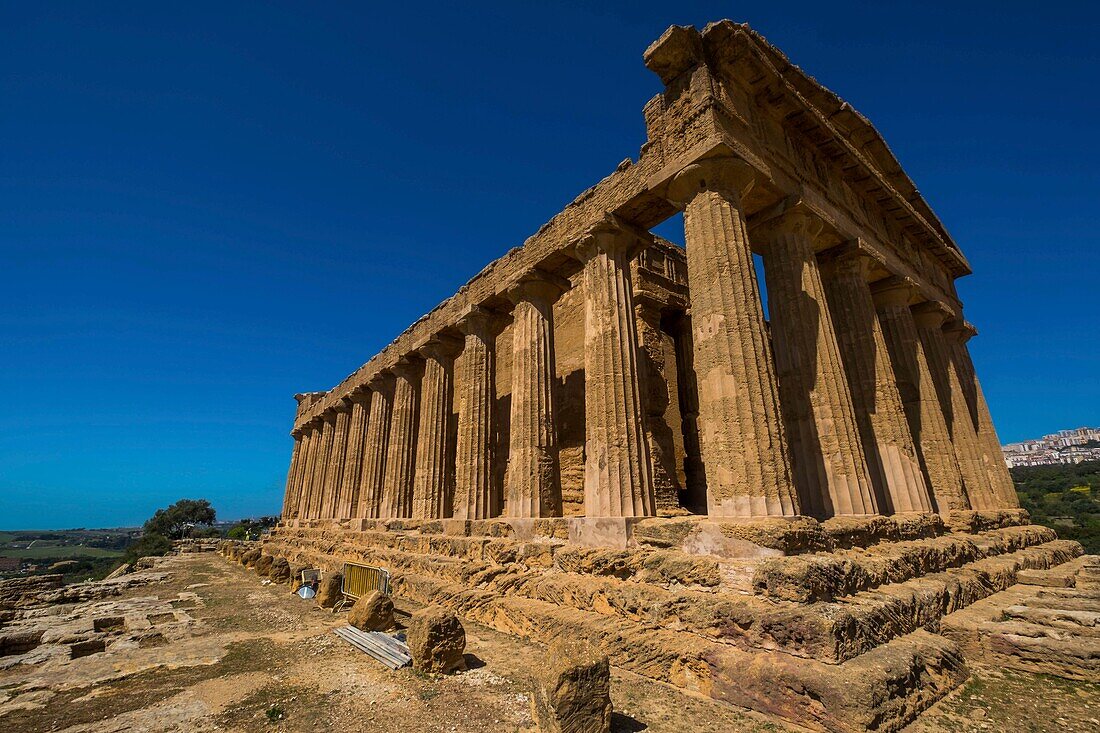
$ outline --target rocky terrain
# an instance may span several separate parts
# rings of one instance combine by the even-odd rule
[[[332,633],[347,620],[290,593],[287,585],[267,583],[252,572],[209,552],[160,559],[154,566],[111,581],[49,590],[46,598],[24,594],[19,602],[6,601],[0,628],[0,730],[21,732],[222,731],[517,731],[530,729],[531,681],[545,662],[544,649],[467,621],[467,670],[450,676],[432,676],[405,669],[390,671]],[[923,715],[910,729],[923,733],[942,730],[1087,731],[1100,725],[1100,685],[975,666],[969,682]],[[620,670],[612,671],[613,731],[743,731],[747,732],[795,730],[757,714],[683,692]],[[415,605],[397,599],[398,622],[406,622]]]

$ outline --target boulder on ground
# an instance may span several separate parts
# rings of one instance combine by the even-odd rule
[[[319,605],[324,608],[332,608],[342,597],[341,587],[342,583],[342,574],[338,572],[334,572],[325,575],[321,580],[317,591],[316,598]]]
[[[587,642],[564,639],[551,644],[547,660],[536,673],[535,687],[531,701],[532,716],[540,733],[608,733],[611,728],[612,705],[609,693],[610,687],[609,661],[607,656]]]
[[[251,549],[241,554],[239,559],[241,564],[247,567],[254,567],[260,556],[260,549]]]
[[[291,573],[291,569],[288,561],[284,557],[273,558],[268,574],[269,579],[274,583],[282,584],[290,582]]]
[[[290,564],[290,576],[287,582],[289,583],[293,590],[297,590],[300,586],[301,582],[301,572],[306,569],[305,566]]]
[[[413,614],[406,632],[406,639],[415,669],[426,672],[447,673],[465,668],[463,655],[465,647],[465,634],[463,626],[457,616],[450,611],[438,606],[429,606]]]
[[[269,555],[261,555],[257,560],[254,569],[258,576],[265,577],[269,574],[274,558]]]
[[[357,628],[364,631],[385,631],[394,627],[394,607],[391,599],[377,590],[369,594],[361,597],[355,603],[348,614],[348,623]]]

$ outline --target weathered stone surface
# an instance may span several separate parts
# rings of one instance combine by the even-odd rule
[[[559,454],[553,403],[554,356],[552,304],[564,287],[557,279],[540,273],[523,280],[508,293],[514,302],[510,444],[506,490],[508,516],[524,518],[562,516]]]
[[[684,210],[689,282],[708,284],[692,291],[692,315],[694,366],[699,397],[698,429],[708,491],[707,502],[711,517],[793,516],[800,512],[791,477],[788,448],[781,422],[776,373],[754,269],[741,198],[753,184],[753,174],[742,161],[712,159],[685,168],[672,183],[669,194]]]
[[[292,577],[292,573],[290,565],[286,558],[281,557],[273,558],[268,574],[269,579],[274,583],[284,584],[290,582]]]
[[[386,631],[394,627],[394,607],[391,599],[378,591],[374,591],[369,594],[361,597],[354,604],[348,614],[348,624],[365,631]]]
[[[268,575],[272,565],[273,559],[271,555],[261,555],[256,562],[253,569],[256,574],[261,577],[265,577]]]
[[[261,551],[257,548],[253,548],[242,553],[239,558],[240,563],[246,567],[253,568],[261,558]]]
[[[546,662],[537,675],[531,701],[532,717],[539,733],[609,733],[611,727],[612,705],[610,697],[610,670],[608,656],[587,642],[564,639],[551,644],[547,654]]]
[[[316,599],[317,603],[323,608],[331,608],[337,604],[342,597],[341,587],[343,578],[341,573],[337,572],[325,573],[321,580],[317,590]]]
[[[407,643],[413,660],[413,667],[424,672],[447,673],[463,669],[465,666],[463,654],[465,649],[465,631],[457,616],[453,612],[438,606],[430,606],[414,613],[409,622],[406,634]]]

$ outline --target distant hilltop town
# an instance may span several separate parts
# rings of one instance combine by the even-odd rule
[[[1100,460],[1100,428],[1081,427],[1076,429],[1063,430],[1035,439],[1002,445],[1002,451],[1008,467],[1035,466],[1065,464],[1077,464],[1085,461]]]

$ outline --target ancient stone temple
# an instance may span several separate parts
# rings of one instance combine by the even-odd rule
[[[643,108],[648,138],[636,160],[628,159],[331,390],[299,394],[282,519],[266,551],[329,568],[351,560],[388,567],[398,596],[446,605],[481,623],[547,642],[566,627],[608,650],[614,665],[803,724],[830,729],[897,728],[966,678],[965,663],[952,639],[931,632],[942,617],[1015,584],[1018,571],[1056,566],[1080,554],[1080,548],[1028,523],[1017,502],[966,342],[973,334],[954,282],[971,271],[966,259],[871,123],[746,26],[723,20],[702,30],[672,26],[643,55],[662,88]],[[684,249],[650,233],[657,224],[682,215]]]

